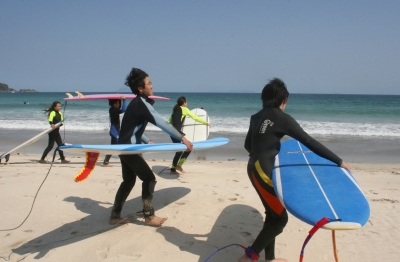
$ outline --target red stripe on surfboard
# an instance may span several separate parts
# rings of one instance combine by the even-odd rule
[[[81,182],[88,178],[88,177],[92,172],[94,170],[95,166],[100,154],[99,153],[87,152],[86,153],[86,159],[84,168],[74,177],[75,182]]]

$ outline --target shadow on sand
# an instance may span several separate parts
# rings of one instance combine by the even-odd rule
[[[263,225],[263,218],[259,211],[247,205],[235,204],[227,207],[222,211],[211,230],[208,234],[187,234],[174,227],[163,226],[157,229],[157,232],[163,235],[167,241],[177,246],[181,251],[185,251],[199,256],[199,261],[203,261],[218,249],[231,244],[239,244],[247,247],[253,243],[255,238],[261,230]],[[213,256],[209,261],[237,261],[239,257],[244,254],[244,250],[236,246],[222,250]],[[194,224],[196,219],[193,218]]]
[[[108,219],[110,215],[112,207],[112,203],[106,203],[86,198],[71,196],[63,200],[72,203],[79,210],[89,215],[80,219],[80,220],[68,223],[54,230],[23,244],[17,248],[12,250],[12,252],[21,255],[39,252],[34,258],[39,259],[45,256],[50,250],[84,240],[114,229],[120,225],[112,226],[108,225]],[[183,187],[175,187],[171,188],[161,189],[155,192],[155,199],[154,206],[155,210],[165,207],[190,193],[191,189]],[[125,202],[124,208],[125,212],[135,213],[142,209],[142,201],[140,196]],[[104,207],[101,205],[107,205],[110,207]],[[133,223],[141,223],[137,221]]]

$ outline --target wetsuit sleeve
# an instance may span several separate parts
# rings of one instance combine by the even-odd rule
[[[172,124],[172,116],[170,116],[169,120],[168,118],[168,123],[171,124]]]
[[[56,115],[55,111],[52,111],[49,115],[49,116],[48,120],[50,125],[54,124],[54,118]]]
[[[302,143],[312,151],[318,155],[335,163],[340,166],[342,162],[342,159],[340,158],[335,154],[323,145],[314,139],[305,132],[300,126],[291,116],[287,115],[286,114],[287,117],[286,122],[287,122],[285,126],[287,127],[286,134],[294,138]]]
[[[144,144],[147,144],[151,141],[148,137],[143,134],[142,133],[141,140]]]
[[[161,117],[155,109],[149,103],[144,100],[143,100],[150,114],[150,116],[144,116],[148,122],[149,122],[155,125],[171,136],[177,139],[181,140],[184,135],[180,134],[174,127]]]
[[[120,114],[125,112],[127,107],[126,103],[126,99],[124,100],[122,100],[122,107],[120,111]]]
[[[197,122],[207,125],[208,123],[207,121],[191,112],[187,107],[181,107],[182,109],[182,115],[184,116],[188,116],[190,117]]]
[[[251,153],[251,145],[252,129],[252,121],[250,121],[248,132],[246,136],[246,137],[244,145],[245,149],[250,153]]]

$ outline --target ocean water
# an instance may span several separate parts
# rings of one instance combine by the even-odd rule
[[[400,138],[400,96],[364,95],[308,94],[290,94],[289,101],[285,111],[296,119],[306,132],[312,135],[325,136],[340,136],[366,138]],[[37,93],[0,93],[0,129],[17,130],[41,130],[48,127],[47,118],[43,111],[44,107],[49,107],[53,101],[60,101],[63,105],[62,111],[66,119],[65,130],[87,132],[108,130],[109,126],[108,111],[108,101],[104,100],[88,101],[64,101],[65,93],[59,92],[39,92]],[[187,99],[189,109],[202,107],[206,109],[210,116],[212,128],[211,132],[215,134],[221,133],[246,134],[250,116],[262,109],[260,94],[252,93],[171,93],[160,92],[153,95],[169,97],[171,101],[156,101],[153,107],[167,120],[178,97],[184,95]],[[158,131],[158,127],[148,124],[148,130]]]

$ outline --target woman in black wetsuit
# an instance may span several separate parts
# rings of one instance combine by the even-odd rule
[[[186,97],[182,96],[177,99],[177,104],[173,107],[173,112],[168,122],[172,124],[179,133],[183,134],[182,130],[183,126],[186,116],[190,117],[197,122],[206,125],[210,126],[210,124],[205,120],[191,112],[189,108],[187,108],[187,102]],[[172,162],[170,174],[179,174],[177,170],[183,173],[185,173],[182,166],[192,151],[185,151],[183,152],[176,152]],[[181,141],[171,136],[172,143],[181,143]]]
[[[60,111],[61,107],[61,103],[59,101],[55,101],[49,109],[44,109],[45,113],[48,113],[48,121],[53,129],[55,125],[63,120],[63,116],[61,112]],[[48,134],[49,138],[47,147],[44,151],[39,163],[47,163],[45,159],[47,155],[52,149],[54,145],[54,142],[56,142],[58,146],[64,145],[63,144],[59,131],[59,127],[52,131]],[[61,159],[61,163],[68,163],[71,161],[66,160],[62,150],[58,150]]]
[[[275,237],[282,232],[288,220],[288,216],[286,210],[277,197],[274,190],[271,177],[274,166],[275,156],[280,152],[280,139],[286,135],[290,136],[302,143],[316,154],[329,160],[344,168],[351,169],[349,165],[344,162],[336,155],[317,141],[308,135],[292,117],[284,112],[287,102],[289,94],[283,81],[279,79],[275,78],[268,83],[264,88],[261,95],[263,103],[263,109],[257,113],[251,116],[250,126],[247,134],[244,146],[249,153],[250,158],[248,162],[247,171],[249,177],[252,184],[260,198],[265,208],[266,217],[263,228],[250,248],[252,252],[258,254],[264,249],[266,262],[283,262],[288,260],[275,258]],[[239,260],[239,262],[248,262],[253,261],[249,256],[245,254]]]

